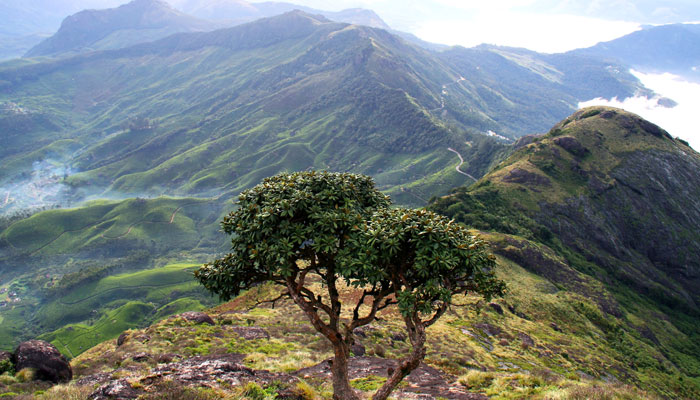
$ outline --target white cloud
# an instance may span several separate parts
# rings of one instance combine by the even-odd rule
[[[510,13],[480,13],[477,17],[467,20],[431,20],[420,23],[415,32],[422,39],[434,42],[469,47],[484,43],[527,48],[536,51],[550,53],[567,51],[575,48],[588,47],[600,42],[614,39],[639,29],[639,24],[620,21],[610,21],[571,15],[553,15]]]
[[[688,82],[677,76],[668,73],[660,74],[647,74],[635,71],[631,71],[647,88],[651,89],[660,95],[676,101],[678,105],[672,108],[663,107],[658,104],[658,98],[650,98],[640,96],[628,98],[621,101],[617,99],[595,99],[580,103],[578,107],[585,107],[595,105],[607,105],[624,109],[637,114],[646,119],[660,126],[672,135],[677,136],[689,142],[694,149],[700,150],[700,128],[697,123],[698,111],[697,105],[700,104],[700,84]]]

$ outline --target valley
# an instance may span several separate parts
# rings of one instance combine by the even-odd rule
[[[634,114],[608,107],[577,108],[584,100],[646,96],[672,107],[673,99],[661,99],[629,72],[631,66],[694,76],[681,54],[694,46],[695,26],[649,27],[618,40],[557,55],[487,44],[469,48],[434,45],[392,29],[371,10],[322,11],[281,3],[180,1],[175,8],[160,0],[137,0],[116,9],[83,11],[65,19],[58,32],[33,47],[26,56],[0,63],[0,350],[12,351],[22,341],[39,338],[51,343],[70,360],[82,398],[111,382],[124,380],[142,399],[170,389],[202,398],[251,398],[242,384],[219,370],[208,383],[163,380],[157,369],[202,357],[284,380],[252,380],[261,391],[307,391],[308,398],[331,398],[322,363],[334,354],[290,300],[270,305],[280,288],[265,284],[223,303],[195,281],[193,271],[230,250],[230,238],[222,233],[221,220],[235,208],[239,193],[276,174],[299,171],[334,171],[368,175],[396,206],[428,209],[462,223],[487,240],[509,293],[487,303],[467,294],[430,330],[424,370],[440,376],[430,398],[514,398],[564,399],[585,398],[700,398],[700,299],[696,289],[700,283],[700,155],[684,141]],[[396,307],[381,311],[381,321],[356,334],[363,354],[353,353],[366,368],[353,372],[354,387],[367,395],[387,379],[386,362],[410,351]],[[651,62],[644,43],[656,34],[674,38],[666,64]],[[0,396],[17,390],[28,394],[30,385],[9,377],[0,381]],[[431,385],[413,381],[400,388],[402,397],[413,398]],[[186,311],[205,311],[213,320],[202,325],[182,316]],[[356,289],[344,287],[342,297],[359,297]]]

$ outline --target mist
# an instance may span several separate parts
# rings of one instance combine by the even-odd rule
[[[616,98],[610,99],[599,98],[579,103],[580,108],[596,105],[601,105],[621,108],[634,113],[660,126],[672,135],[687,141],[696,150],[700,150],[700,128],[697,123],[698,111],[697,105],[700,104],[700,84],[687,81],[680,77],[669,73],[659,74],[644,73],[632,70],[630,72],[640,80],[643,85],[657,93],[656,97],[637,96],[620,100]],[[659,100],[665,97],[674,101],[678,104],[673,107],[667,107],[664,102]]]

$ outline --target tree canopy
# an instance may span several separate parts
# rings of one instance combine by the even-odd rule
[[[226,299],[260,283],[273,282],[285,287],[286,293],[305,313],[314,327],[332,343],[335,357],[332,364],[334,399],[357,399],[348,381],[347,366],[354,330],[375,320],[378,312],[396,304],[405,323],[413,349],[402,361],[373,399],[385,399],[404,377],[416,368],[425,355],[425,329],[436,321],[448,308],[455,293],[475,292],[487,298],[503,294],[505,286],[493,273],[494,257],[486,251],[487,244],[469,232],[465,227],[429,211],[390,207],[390,199],[376,189],[370,177],[352,174],[310,171],[275,176],[240,194],[237,209],[224,218],[222,225],[226,233],[233,235],[231,253],[201,267],[196,273],[197,279],[209,290]],[[342,304],[339,292],[344,288],[362,292],[356,304]],[[313,281],[321,281],[323,290],[310,286]]]

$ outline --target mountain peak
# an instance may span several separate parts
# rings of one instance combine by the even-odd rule
[[[213,28],[212,24],[185,14],[173,8],[166,2],[162,0],[135,0],[115,8],[98,10],[84,10],[65,18],[57,32],[28,51],[25,57],[44,56],[54,56],[94,50],[101,50],[121,47],[125,44],[129,45],[158,39],[174,33],[209,30]]]

